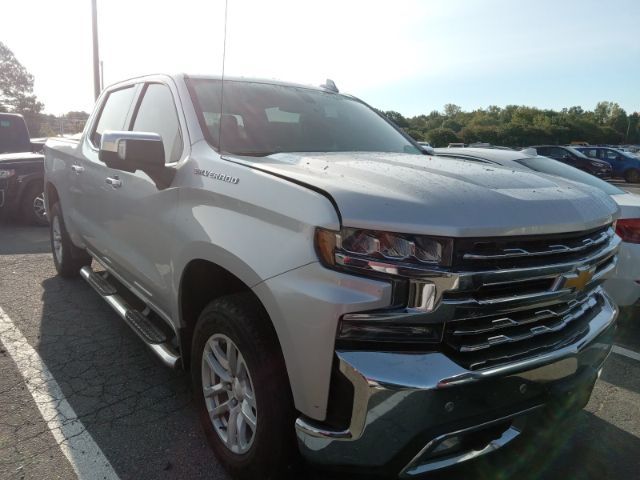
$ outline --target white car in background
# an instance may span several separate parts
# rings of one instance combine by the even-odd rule
[[[467,159],[521,170],[526,169],[545,174],[553,175],[592,186],[607,193],[620,207],[621,215],[617,222],[616,233],[623,239],[619,252],[619,260],[615,270],[604,284],[606,291],[619,306],[628,306],[636,303],[640,297],[640,195],[626,192],[592,175],[560,162],[536,154],[535,150],[529,149],[522,151],[510,151],[482,148],[438,148],[434,150],[436,155]]]

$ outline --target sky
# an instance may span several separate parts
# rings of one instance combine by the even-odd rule
[[[270,78],[317,85],[331,77],[341,91],[356,95],[381,110],[395,110],[410,116],[441,109],[447,103],[455,103],[465,110],[515,104],[557,109],[578,105],[591,110],[601,99],[617,102],[628,111],[640,111],[640,0],[322,0],[228,0],[225,73],[229,75]],[[99,42],[105,85],[145,73],[222,73],[226,0],[97,0]],[[35,92],[49,113],[59,114],[74,110],[93,110],[93,87],[90,0],[5,0],[0,38],[35,77]]]

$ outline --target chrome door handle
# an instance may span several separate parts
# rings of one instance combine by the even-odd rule
[[[105,183],[113,187],[114,188],[119,188],[122,186],[122,182],[117,176],[115,177],[108,177],[105,179]]]
[[[72,171],[78,175],[84,171],[84,167],[83,167],[79,165],[72,165],[71,167]]]

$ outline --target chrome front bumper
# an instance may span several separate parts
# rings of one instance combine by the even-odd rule
[[[509,443],[517,437],[528,414],[555,401],[563,384],[578,385],[590,394],[596,375],[611,350],[611,336],[618,311],[599,287],[598,292],[603,298],[602,309],[590,320],[587,332],[573,343],[552,352],[496,367],[473,371],[465,369],[440,352],[421,353],[358,351],[336,351],[339,369],[353,386],[354,398],[350,424],[347,429],[339,431],[327,429],[320,424],[301,417],[295,423],[301,454],[314,463],[341,467],[387,469],[391,473],[409,477],[445,467],[479,456]],[[444,455],[438,453],[450,438],[505,427],[483,444]]]

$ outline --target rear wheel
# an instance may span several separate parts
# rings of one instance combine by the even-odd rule
[[[66,230],[60,207],[58,203],[51,205],[50,218],[50,238],[54,264],[59,275],[63,277],[77,277],[82,267],[91,265],[91,258],[86,251],[77,247],[72,243]]]
[[[208,440],[217,457],[234,477],[245,479],[279,479],[291,472],[297,450],[294,433],[294,410],[283,358],[275,333],[260,305],[251,294],[236,294],[215,300],[206,307],[200,316],[194,333],[191,363],[191,370],[197,408]]]
[[[43,187],[40,182],[35,182],[28,186],[22,197],[21,208],[21,212],[24,219],[33,224],[44,226],[48,224],[48,219],[46,213],[45,207]]]
[[[626,182],[631,183],[640,183],[640,171],[634,169],[632,170],[628,170],[625,174],[625,178]]]

